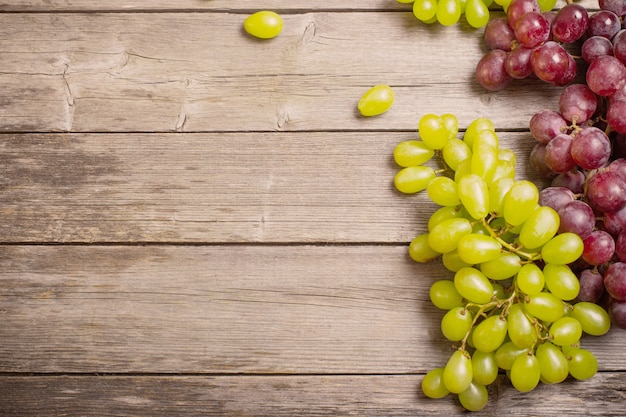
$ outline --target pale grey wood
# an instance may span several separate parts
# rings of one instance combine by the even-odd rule
[[[468,415],[452,395],[442,399],[429,399],[419,392],[420,375],[352,376],[329,376],[189,376],[185,377],[105,376],[94,377],[80,376],[0,377],[0,415],[10,417],[33,416],[97,416],[126,415],[155,417],[176,415],[195,416],[338,416],[342,415],[405,417],[451,417]],[[501,376],[490,388],[490,403],[476,415],[492,417],[561,416],[624,416],[623,373],[602,373],[590,380],[582,382],[569,381],[553,385],[541,385],[530,393],[519,393]]]
[[[452,277],[440,264],[418,264],[408,259],[405,246],[152,246],[7,246],[0,248],[0,292],[2,303],[0,372],[191,373],[324,373],[345,374],[368,373],[423,373],[436,366],[443,366],[454,347],[443,339],[438,326],[443,313],[432,305],[427,296],[433,280]],[[615,330],[602,337],[585,337],[582,344],[597,355],[600,370],[626,371],[625,331]]]
[[[393,179],[399,169],[393,159],[393,149],[400,141],[419,138],[418,132],[324,132],[298,133],[147,134],[45,134],[0,136],[0,242],[212,242],[408,242],[425,229],[427,219],[437,207],[430,202],[425,192],[409,196],[399,194],[393,185]],[[518,177],[537,179],[526,161],[535,140],[527,133],[504,133],[500,135],[501,147],[515,149],[518,155]]]
[[[419,117],[427,113],[456,113],[462,127],[477,117],[489,116],[499,129],[528,129],[529,118],[541,108],[556,108],[559,89],[538,81],[518,81],[504,92],[488,93],[474,81],[475,66],[484,52],[480,32],[461,25],[450,28],[422,25],[409,13],[322,13],[286,14],[284,32],[276,39],[265,41],[253,39],[242,30],[244,15],[223,13],[0,14],[0,59],[3,63],[0,117],[0,131],[252,131],[353,130],[411,130],[416,128]],[[396,99],[392,109],[381,117],[361,118],[356,108],[359,98],[375,84],[389,84],[394,88]]]

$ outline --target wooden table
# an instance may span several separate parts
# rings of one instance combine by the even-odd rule
[[[454,398],[430,401],[418,388],[424,372],[444,363],[452,349],[439,332],[440,311],[428,302],[428,289],[433,280],[450,276],[440,264],[418,265],[407,258],[407,243],[425,228],[425,221],[434,208],[424,195],[406,197],[393,190],[393,147],[402,140],[416,138],[417,121],[424,113],[455,113],[463,130],[477,116],[493,119],[503,144],[518,151],[520,177],[535,178],[526,161],[532,144],[527,122],[537,110],[556,107],[560,90],[535,81],[517,82],[501,93],[487,93],[474,82],[473,70],[484,50],[481,33],[463,24],[450,28],[423,25],[411,16],[410,7],[390,0],[267,0],[16,0],[0,2],[0,53],[2,88],[0,92],[0,242],[0,416],[341,416],[452,416],[465,414]],[[584,339],[584,345],[598,356],[600,371],[592,380],[541,386],[527,395],[516,392],[503,375],[490,389],[491,401],[480,415],[600,416],[625,415],[626,331],[612,330],[608,336]],[[242,20],[257,9],[273,9],[284,16],[284,32],[275,40],[258,41],[243,33]],[[380,83],[392,85],[397,97],[392,110],[378,118],[359,118],[355,103],[369,87]]]

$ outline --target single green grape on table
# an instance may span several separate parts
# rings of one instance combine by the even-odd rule
[[[486,118],[479,118],[471,122],[463,134],[459,135],[458,122],[452,114],[438,115],[430,113],[422,116],[418,123],[418,137],[397,144],[392,155],[399,168],[394,179],[395,188],[402,194],[410,195],[424,192],[436,207],[427,223],[427,230],[414,238],[408,247],[410,258],[419,263],[441,259],[443,267],[450,271],[450,279],[438,279],[431,286],[429,297],[433,304],[442,311],[441,332],[455,347],[446,363],[426,374],[422,383],[422,391],[430,398],[441,398],[451,394],[458,395],[459,403],[469,411],[478,411],[488,404],[487,386],[495,382],[499,370],[504,370],[514,388],[523,392],[531,391],[543,383],[559,383],[570,377],[581,380],[591,378],[597,372],[598,364],[593,354],[580,346],[583,335],[600,336],[608,332],[611,324],[607,312],[597,304],[576,301],[581,286],[570,265],[582,255],[583,240],[575,233],[559,233],[560,217],[554,209],[539,204],[539,191],[533,182],[516,179],[515,152],[502,147],[492,122]]]
[[[386,112],[390,109],[393,104],[395,96],[391,86],[381,84],[370,88],[361,98],[358,103],[357,107],[362,116],[370,117],[373,116],[377,116]]]
[[[259,11],[247,17],[244,21],[244,28],[247,33],[255,37],[262,39],[270,39],[279,35],[283,28],[283,21],[280,15],[272,11]]]

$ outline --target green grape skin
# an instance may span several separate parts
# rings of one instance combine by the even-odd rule
[[[584,247],[582,239],[576,234],[569,232],[565,232],[557,235],[545,244],[541,249],[541,255],[544,262],[556,264],[569,264],[577,260],[582,254]]]
[[[427,228],[430,232],[434,227],[440,223],[445,220],[456,218],[466,218],[467,214],[461,207],[444,206],[440,207],[432,213],[428,221]]]
[[[429,22],[433,19],[437,20],[436,19],[437,4],[437,0],[415,0],[413,4],[412,10],[415,17],[419,20],[423,22]]]
[[[563,301],[558,298],[549,292],[542,292],[535,295],[526,295],[524,302],[524,308],[529,314],[539,319],[549,323],[554,322],[563,316],[564,310]]]
[[[576,380],[586,380],[592,377],[597,373],[598,367],[597,359],[595,357],[590,351],[580,348],[576,348],[569,350],[566,356],[568,360],[569,372]]]
[[[471,233],[461,237],[458,242],[457,247],[457,251],[460,257],[464,262],[478,264],[485,262],[491,261],[500,257],[502,246],[499,242],[492,237],[476,233]]]
[[[422,380],[421,385],[422,391],[427,397],[435,399],[439,398],[443,398],[449,394],[448,390],[443,382],[443,377],[444,367],[439,367],[431,370],[426,374]]]
[[[510,379],[514,387],[521,392],[528,392],[533,390],[539,383],[541,375],[540,365],[535,355],[530,353],[529,353],[518,356],[514,361],[510,371]]]
[[[459,307],[455,307],[449,310],[443,317],[440,324],[441,331],[446,339],[454,342],[462,340],[469,331],[472,326],[473,319],[472,315],[465,307],[461,306]]]
[[[434,151],[420,140],[406,140],[397,144],[393,152],[394,160],[399,167],[419,166],[429,161],[434,155]]]
[[[543,12],[548,11],[554,9],[557,3],[557,0],[538,0],[537,2],[541,11]]]
[[[472,156],[472,151],[466,143],[459,139],[455,137],[449,139],[442,149],[442,156],[444,161],[449,168],[456,171],[459,165],[465,160]]]
[[[458,195],[456,182],[447,177],[436,177],[430,181],[426,189],[429,197],[433,202],[441,206],[458,206],[460,202]]]
[[[504,370],[511,370],[513,364],[517,357],[524,355],[528,352],[528,348],[520,348],[510,341],[507,341],[500,346],[496,351],[494,356],[498,367]]]
[[[538,248],[542,246],[555,236],[560,226],[560,216],[554,209],[548,206],[541,206],[535,210],[523,224],[519,236],[520,243],[526,248]]]
[[[530,318],[526,314],[523,308],[518,302],[510,306],[507,318],[508,322],[508,334],[510,341],[514,343],[518,347],[527,349],[534,345],[538,339],[537,332]]]
[[[443,379],[445,387],[452,393],[458,394],[466,390],[471,384],[473,377],[473,371],[471,362],[471,358],[468,352],[461,350],[456,350],[449,358],[444,368]]]
[[[497,299],[502,300],[506,298],[507,296],[504,286],[499,283],[495,282],[492,282],[492,286],[494,289],[493,296]]]
[[[357,107],[361,115],[367,117],[378,116],[388,111],[392,106],[395,98],[393,90],[390,86],[381,84],[371,87],[361,98],[358,103]]]
[[[397,172],[394,180],[394,184],[397,190],[405,194],[415,194],[425,189],[430,181],[435,177],[435,173],[432,168],[425,166],[413,166],[409,167],[406,167]]]
[[[432,249],[429,244],[429,233],[425,233],[417,236],[410,242],[409,246],[408,251],[410,258],[416,262],[420,263],[424,263],[429,262],[439,257],[442,254]]]
[[[499,159],[499,139],[495,131],[491,129],[486,128],[476,132],[476,133],[472,143],[472,151],[475,152],[480,147],[484,145],[488,145],[492,147],[496,150],[495,160]]]
[[[480,0],[467,0],[465,14],[467,22],[474,28],[482,28],[488,23],[490,15],[489,10],[485,4]]]
[[[433,114],[426,114],[420,118],[418,125],[418,131],[423,142],[433,149],[438,150],[443,149],[449,138],[449,134],[446,126],[440,116]]]
[[[463,139],[472,150],[474,142],[480,131],[485,130],[489,130],[495,132],[495,127],[493,123],[490,119],[483,117],[474,120],[469,124],[463,136]]]
[[[570,313],[570,316],[576,319],[581,325],[584,333],[594,336],[600,336],[605,334],[610,330],[611,324],[610,316],[608,314],[600,305],[590,302],[583,301],[576,303]]]
[[[502,178],[495,181],[490,185],[489,190],[489,203],[490,201],[489,211],[494,214],[498,216],[502,214],[504,205],[504,199],[510,189],[516,182],[513,178]]]
[[[494,290],[492,285],[488,278],[477,269],[472,267],[464,267],[457,271],[454,276],[454,283],[457,290],[464,298],[471,302],[478,304],[485,304],[492,300]]]
[[[479,267],[482,273],[490,279],[498,281],[508,279],[516,275],[522,267],[521,258],[517,255],[513,253],[502,253],[497,258],[480,264]]]
[[[476,350],[483,352],[492,352],[497,350],[503,343],[507,334],[507,330],[508,326],[506,318],[501,317],[498,315],[493,315],[480,322],[476,327],[472,335],[473,344]]]
[[[490,203],[489,200],[489,190],[487,185],[483,178],[475,174],[470,173],[458,179],[458,192],[460,200],[463,205],[472,218],[479,219],[486,217],[489,212]]]
[[[535,184],[526,180],[520,180],[513,185],[505,197],[504,202],[503,215],[508,224],[515,226],[518,226],[525,222],[534,210],[538,203],[539,196],[539,192]]]
[[[471,157],[460,162],[456,169],[454,173],[454,180],[458,183],[460,179],[466,176],[467,175],[471,174]]]
[[[488,401],[488,392],[485,386],[476,382],[472,382],[466,390],[458,394],[458,398],[460,403],[466,410],[475,412],[483,409],[487,405]]]
[[[456,272],[465,267],[473,266],[467,263],[462,260],[458,254],[457,250],[453,250],[442,255],[442,263],[446,269],[452,272]]]
[[[463,299],[456,289],[453,282],[447,279],[442,279],[434,282],[431,286],[429,292],[429,297],[434,306],[442,310],[450,310],[454,308],[463,306]]]
[[[499,148],[498,151],[498,159],[500,160],[504,160],[508,161],[513,165],[511,166],[515,167],[517,163],[517,156],[515,152],[510,149],[504,148]]]
[[[455,138],[458,133],[458,119],[454,114],[450,113],[445,113],[440,116],[446,127],[448,134],[449,139]]]
[[[502,178],[507,178],[514,179],[516,174],[515,167],[511,162],[506,160],[498,159],[495,168],[493,172],[490,176],[486,178],[487,182],[491,185],[496,181]]]
[[[552,323],[549,328],[549,335],[551,342],[558,346],[570,345],[578,342],[582,335],[582,326],[574,317],[564,316]]]
[[[446,26],[451,26],[457,23],[459,20],[462,12],[461,7],[459,0],[439,0],[437,6],[437,13],[436,11],[437,20],[441,25]]]
[[[443,253],[449,252],[456,249],[459,239],[472,231],[472,226],[469,220],[464,218],[453,218],[451,219],[445,220],[436,225],[429,233],[428,243],[432,249],[438,252]]]
[[[547,289],[555,296],[560,299],[567,301],[572,300],[578,296],[580,289],[580,283],[577,277],[568,265],[553,264],[547,263],[543,269],[543,273]]]
[[[473,382],[486,386],[492,384],[497,378],[499,370],[495,358],[495,352],[482,352],[477,350],[472,355],[471,362],[472,360]]]
[[[515,279],[516,284],[520,291],[527,295],[536,295],[542,292],[545,286],[545,279],[542,269],[534,263],[527,263],[521,267]]]
[[[549,342],[545,342],[538,346],[535,353],[540,366],[540,371],[542,379],[547,383],[559,383],[564,381],[567,377],[569,373],[569,368],[567,359],[560,348]]]
[[[492,177],[495,171],[498,160],[496,148],[488,144],[481,144],[477,145],[475,142],[472,153],[471,166],[471,172],[486,180]]]
[[[244,30],[249,34],[260,39],[270,39],[279,35],[283,28],[283,21],[280,15],[272,11],[262,10],[249,15],[244,21]]]

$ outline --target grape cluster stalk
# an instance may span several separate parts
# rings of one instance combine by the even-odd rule
[[[599,336],[609,331],[611,322],[607,311],[597,304],[579,299],[580,281],[570,266],[580,258],[585,248],[583,239],[575,232],[560,232],[560,215],[553,207],[540,204],[540,192],[533,182],[516,179],[516,154],[501,146],[493,124],[487,117],[473,120],[460,139],[457,118],[451,114],[426,114],[419,119],[419,138],[399,142],[394,149],[394,159],[400,168],[393,179],[396,189],[408,195],[425,191],[437,207],[429,218],[426,231],[413,238],[408,249],[410,257],[417,262],[441,261],[451,276],[433,283],[429,293],[431,302],[444,313],[441,319],[441,332],[456,347],[446,363],[429,371],[422,381],[421,388],[426,396],[437,399],[453,393],[467,410],[478,411],[488,403],[488,386],[496,380],[500,370],[504,370],[517,390],[527,392],[544,383],[549,384],[561,382],[570,377],[580,380],[591,378],[597,372],[598,364],[593,354],[582,347],[580,341],[583,334]]]

